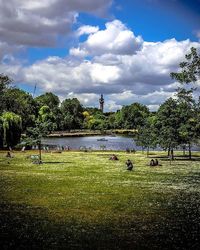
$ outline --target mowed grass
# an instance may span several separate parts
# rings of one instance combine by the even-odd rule
[[[14,152],[14,157],[10,159],[5,157],[6,152],[0,152],[0,209],[1,249],[129,249],[200,249],[200,162],[198,156],[192,161],[185,160],[179,157],[171,164],[166,158],[158,158],[162,166],[152,167],[148,166],[150,159],[140,152],[133,153],[119,152],[114,152],[118,157],[120,161],[110,161],[109,157],[113,153],[104,151],[94,152],[81,152],[43,153],[43,165],[33,164],[29,156],[38,152],[28,151],[24,152]],[[124,164],[128,158],[134,162],[134,171],[127,171]],[[152,158],[163,157],[166,153],[153,152]]]

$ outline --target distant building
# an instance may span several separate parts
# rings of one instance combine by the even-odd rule
[[[101,96],[99,100],[100,108],[100,109],[102,112],[103,114],[104,106],[104,101],[103,94],[101,94]]]

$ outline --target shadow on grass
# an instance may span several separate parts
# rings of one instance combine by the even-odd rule
[[[121,221],[118,223],[103,224],[100,220],[98,224],[87,224],[74,218],[70,218],[60,223],[55,223],[48,218],[46,209],[40,208],[34,208],[23,205],[12,204],[4,202],[0,204],[0,231],[1,249],[53,249],[103,249],[107,250],[118,249],[129,249],[133,250],[148,249],[160,249],[165,250],[169,249],[194,250],[200,249],[200,212],[198,209],[199,203],[199,197],[194,196],[190,197],[181,196],[170,202],[172,202],[169,211],[165,217],[159,215],[156,220],[147,222],[143,219],[135,221]]]
[[[44,163],[44,161],[41,163],[46,164],[66,164],[64,163],[69,164],[70,164],[74,162],[55,162],[57,161],[53,162],[49,162],[45,161]]]

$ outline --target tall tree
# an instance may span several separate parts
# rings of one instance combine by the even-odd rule
[[[146,106],[139,103],[134,103],[128,106],[125,106],[121,109],[120,113],[121,113],[119,122],[123,124],[123,128],[130,129],[136,129],[144,124],[144,122],[145,118],[149,115],[149,111],[147,107]]]
[[[57,108],[59,105],[60,101],[58,97],[54,94],[50,92],[48,92],[46,93],[41,95],[35,98],[35,100],[37,103],[40,109],[43,106],[48,106],[53,113],[53,110]]]
[[[63,115],[63,129],[69,129],[67,130],[74,129],[79,129],[83,127],[83,122],[84,118],[83,113],[83,108],[78,99],[76,98],[72,98],[74,99],[67,99],[62,102],[61,107],[61,111]]]
[[[174,149],[178,146],[180,142],[179,131],[180,120],[178,112],[178,104],[176,100],[171,98],[170,98],[164,102],[160,107],[157,112],[156,127],[158,131],[158,135],[157,136],[159,145],[163,148],[163,149],[168,150],[168,155],[171,155],[172,158],[174,158],[174,154],[173,153]]]
[[[136,139],[136,143],[137,145],[142,146],[142,148],[147,150],[147,158],[149,155],[149,149],[152,148],[156,148],[156,147],[158,143],[158,132],[156,128],[156,125],[157,119],[155,115],[150,115],[152,116],[148,116],[145,120],[143,126],[139,127],[137,133]]]
[[[0,74],[0,113],[1,115],[4,111],[5,99],[5,92],[8,88],[12,81],[9,77],[3,74]]]
[[[191,160],[191,145],[197,137],[197,109],[196,104],[192,96],[192,90],[186,90],[183,88],[179,88],[177,94],[178,112],[180,124],[178,129],[180,138],[180,142],[184,147],[185,149],[186,144],[188,147],[189,153],[189,157]]]
[[[193,47],[192,46],[190,53],[189,53],[185,55],[186,61],[182,62],[179,64],[180,68],[180,72],[173,72],[170,74],[172,78],[180,82],[180,83],[184,83],[188,84],[189,83],[196,82],[200,77],[200,54],[198,54],[197,49]]]
[[[22,125],[22,120],[20,116],[15,114],[12,112],[4,112],[0,118],[1,120],[3,131],[3,145],[8,147],[12,147],[19,143],[21,137]]]
[[[36,115],[36,103],[30,94],[24,91],[17,88],[10,88],[6,90],[4,94],[4,110],[9,112],[13,112],[19,115],[22,119],[22,127],[24,131],[27,127],[33,126],[35,121]]]

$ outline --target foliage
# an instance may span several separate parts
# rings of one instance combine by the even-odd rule
[[[152,148],[156,148],[156,147],[158,143],[158,130],[156,129],[156,125],[157,117],[154,115],[147,117],[144,122],[143,126],[139,127],[137,133],[137,135],[135,139],[136,140],[136,144],[143,147],[145,149],[147,149],[147,154],[149,153],[149,149]]]
[[[12,147],[18,144],[20,140],[21,136],[22,124],[22,120],[20,116],[15,114],[11,112],[4,112],[1,117],[0,116],[2,126],[1,131],[4,133],[1,135],[3,138],[3,145],[8,147]],[[3,127],[3,131],[2,129]]]
[[[3,74],[0,74],[0,114],[2,114],[4,110],[5,101],[4,94],[6,90],[7,90],[9,86],[12,82],[12,80],[7,76]]]
[[[41,95],[35,98],[35,100],[39,107],[40,109],[43,106],[48,106],[50,109],[52,111],[58,107],[60,102],[59,97],[54,94],[50,92],[48,92],[46,93]]]
[[[10,88],[6,90],[4,94],[4,110],[9,112],[13,112],[16,114],[20,115],[20,116],[22,119],[22,127],[25,132],[26,128],[34,125],[36,114],[37,116],[36,110],[37,112],[36,103],[30,94],[29,94],[22,90],[15,88]]]
[[[116,122],[119,127],[127,129],[136,129],[144,124],[144,119],[149,115],[149,111],[147,107],[146,106],[139,103],[134,103],[132,104],[127,106],[123,106],[123,107],[116,115]]]
[[[200,75],[200,56],[198,53],[196,48],[192,47],[190,53],[185,55],[186,61],[180,63],[180,72],[177,73],[173,72],[170,74],[172,78],[180,82],[181,83],[186,83],[186,84],[190,83],[195,82],[199,79]]]
[[[83,115],[83,108],[77,98],[72,98],[74,99],[68,99],[64,100],[61,104],[61,111],[63,116],[62,125],[64,130],[67,129],[69,130],[73,129],[77,129],[82,128],[84,116]]]

